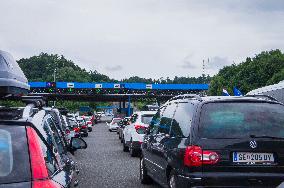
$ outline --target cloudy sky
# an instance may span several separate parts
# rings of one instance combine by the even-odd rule
[[[181,76],[200,76],[202,72],[202,59],[206,60],[205,73],[212,75],[217,73],[219,69],[234,62],[239,63],[249,56],[251,57],[264,50],[279,49],[284,50],[284,0],[168,0],[39,0],[0,0],[0,49],[12,53],[16,59],[37,55],[41,52],[61,54],[87,70],[97,70],[113,78],[119,79],[136,75],[142,77],[153,78]]]

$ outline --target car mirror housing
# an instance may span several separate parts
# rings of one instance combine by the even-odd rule
[[[71,140],[71,146],[70,146],[72,150],[82,149],[86,149],[87,147],[87,143],[81,138],[76,137],[72,137]]]

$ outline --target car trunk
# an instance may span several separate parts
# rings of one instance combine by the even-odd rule
[[[203,165],[203,172],[246,172],[269,173],[284,173],[284,147],[282,147],[284,144],[284,140],[279,140],[264,138],[243,138],[241,139],[201,139],[198,144],[205,151],[212,151],[216,152],[219,156],[219,160],[217,164],[211,165]],[[256,148],[252,148],[250,142],[253,141],[256,143]]]
[[[203,177],[209,175],[212,177],[213,171],[216,178],[219,176],[225,177],[231,180],[238,179],[252,181],[261,181],[265,179],[268,181],[276,177],[284,174],[284,106],[280,104],[264,102],[240,102],[236,103],[232,102],[222,102],[218,103],[207,103],[202,108],[200,119],[199,137],[195,144],[202,148],[203,153],[217,152],[219,159],[216,164],[202,164]],[[272,178],[267,178],[272,175]]]

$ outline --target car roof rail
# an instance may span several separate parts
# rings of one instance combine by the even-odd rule
[[[26,103],[26,106],[23,111],[23,118],[26,118],[31,117],[31,116],[34,112],[34,108],[42,109],[45,105],[46,104],[45,101],[44,97],[40,96],[23,96],[22,99],[23,102]]]
[[[270,100],[279,102],[277,99],[269,95],[263,95],[265,94],[257,95],[259,94],[255,95],[245,95],[245,97],[253,97],[258,98],[269,99]]]
[[[170,99],[170,101],[175,100],[182,99],[180,100],[187,99],[196,99],[200,101],[202,101],[202,99],[199,95],[195,94],[182,94],[184,95],[179,95],[174,97]]]

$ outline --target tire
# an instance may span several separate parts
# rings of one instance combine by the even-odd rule
[[[140,175],[139,179],[140,177],[140,182],[143,184],[151,184],[153,182],[151,177],[147,174],[147,170],[145,166],[143,156],[140,160]]]
[[[177,178],[176,174],[172,171],[170,174],[169,178],[168,179],[168,187],[171,188],[175,188],[179,187],[179,183],[177,182]]]
[[[123,150],[124,152],[128,152],[129,151],[129,147],[127,146],[126,145],[124,139],[123,142]]]
[[[131,141],[129,149],[130,155],[132,157],[137,157],[138,152],[136,152],[138,151],[133,148],[133,143],[131,139],[130,143]]]

